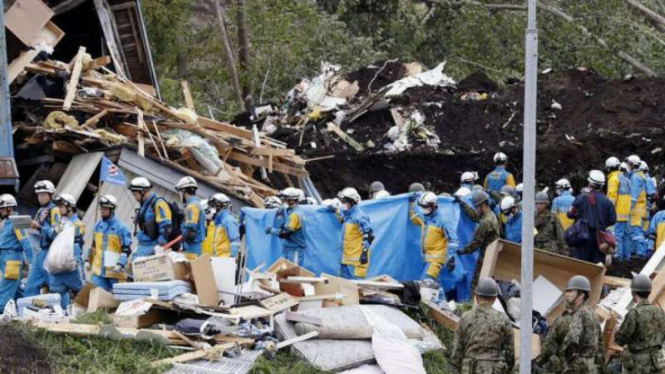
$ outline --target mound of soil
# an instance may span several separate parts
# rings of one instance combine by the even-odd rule
[[[0,373],[13,374],[48,374],[52,373],[52,364],[48,359],[47,354],[42,348],[36,345],[27,337],[24,332],[10,325],[4,325],[0,327]]]

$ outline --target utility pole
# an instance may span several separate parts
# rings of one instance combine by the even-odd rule
[[[534,256],[534,237],[533,233],[534,227],[535,183],[536,144],[537,88],[538,52],[538,32],[536,22],[537,0],[528,0],[528,23],[525,35],[525,82],[523,156],[523,210],[522,233],[521,270],[520,356],[520,374],[531,374],[531,359],[532,351],[531,347],[532,325],[532,291]]]

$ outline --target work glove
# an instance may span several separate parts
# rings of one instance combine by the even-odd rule
[[[156,254],[161,254],[165,252],[165,249],[160,245],[155,245],[153,249],[155,255]]]
[[[446,265],[448,272],[452,273],[455,269],[456,265],[455,258],[453,257],[451,257],[448,261]]]
[[[266,227],[265,229],[265,233],[268,235],[272,234],[272,228],[270,227]]]
[[[122,264],[118,263],[112,270],[112,272],[117,273],[121,273],[123,271],[124,267]]]
[[[462,200],[460,196],[456,195],[454,195],[453,198],[455,202],[460,203],[462,202]]]
[[[368,256],[369,256],[368,253],[369,251],[367,247],[364,247],[362,251],[359,262],[360,262],[361,265],[365,265],[367,264],[369,259]]]
[[[329,212],[336,212],[337,210],[337,208],[335,206],[331,205],[327,205],[326,207]]]

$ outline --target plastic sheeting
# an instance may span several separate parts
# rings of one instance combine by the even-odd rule
[[[426,265],[420,256],[420,228],[412,223],[409,218],[409,199],[407,193],[379,200],[362,201],[360,206],[368,216],[374,231],[375,239],[371,247],[368,277],[386,274],[400,281],[419,280]],[[337,220],[335,215],[322,206],[301,206],[304,216],[304,231],[307,248],[301,266],[317,274],[340,275],[342,225]],[[456,267],[452,273],[443,268],[440,275],[440,281],[447,293],[455,291],[457,300],[468,300],[470,296],[470,286],[478,254],[459,256],[453,252],[470,241],[475,224],[466,217],[452,198],[439,197],[439,209],[443,214],[448,232],[450,236],[449,255],[455,257]],[[253,268],[261,264],[269,265],[281,257],[281,240],[274,236],[265,235],[265,228],[274,224],[276,210],[270,210],[251,208],[243,208],[246,229],[247,267]]]

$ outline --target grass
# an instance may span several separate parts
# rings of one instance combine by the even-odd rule
[[[36,346],[40,347],[46,352],[53,367],[53,374],[156,374],[164,372],[167,367],[153,368],[150,364],[156,360],[172,356],[181,353],[155,343],[134,341],[129,339],[115,340],[94,336],[78,337],[52,333],[42,330],[38,330],[22,325],[18,325],[25,332],[25,336]],[[319,370],[294,356],[285,350],[272,360],[261,358],[257,361],[250,374],[322,374],[327,372]],[[422,355],[427,374],[451,374],[451,370],[448,361],[448,352],[436,351]],[[414,320],[427,326],[435,333],[446,347],[450,348],[452,344],[453,334],[428,317],[424,309],[419,309],[408,313]],[[94,324],[105,324],[111,321],[109,315],[103,312],[81,314],[73,323]]]

